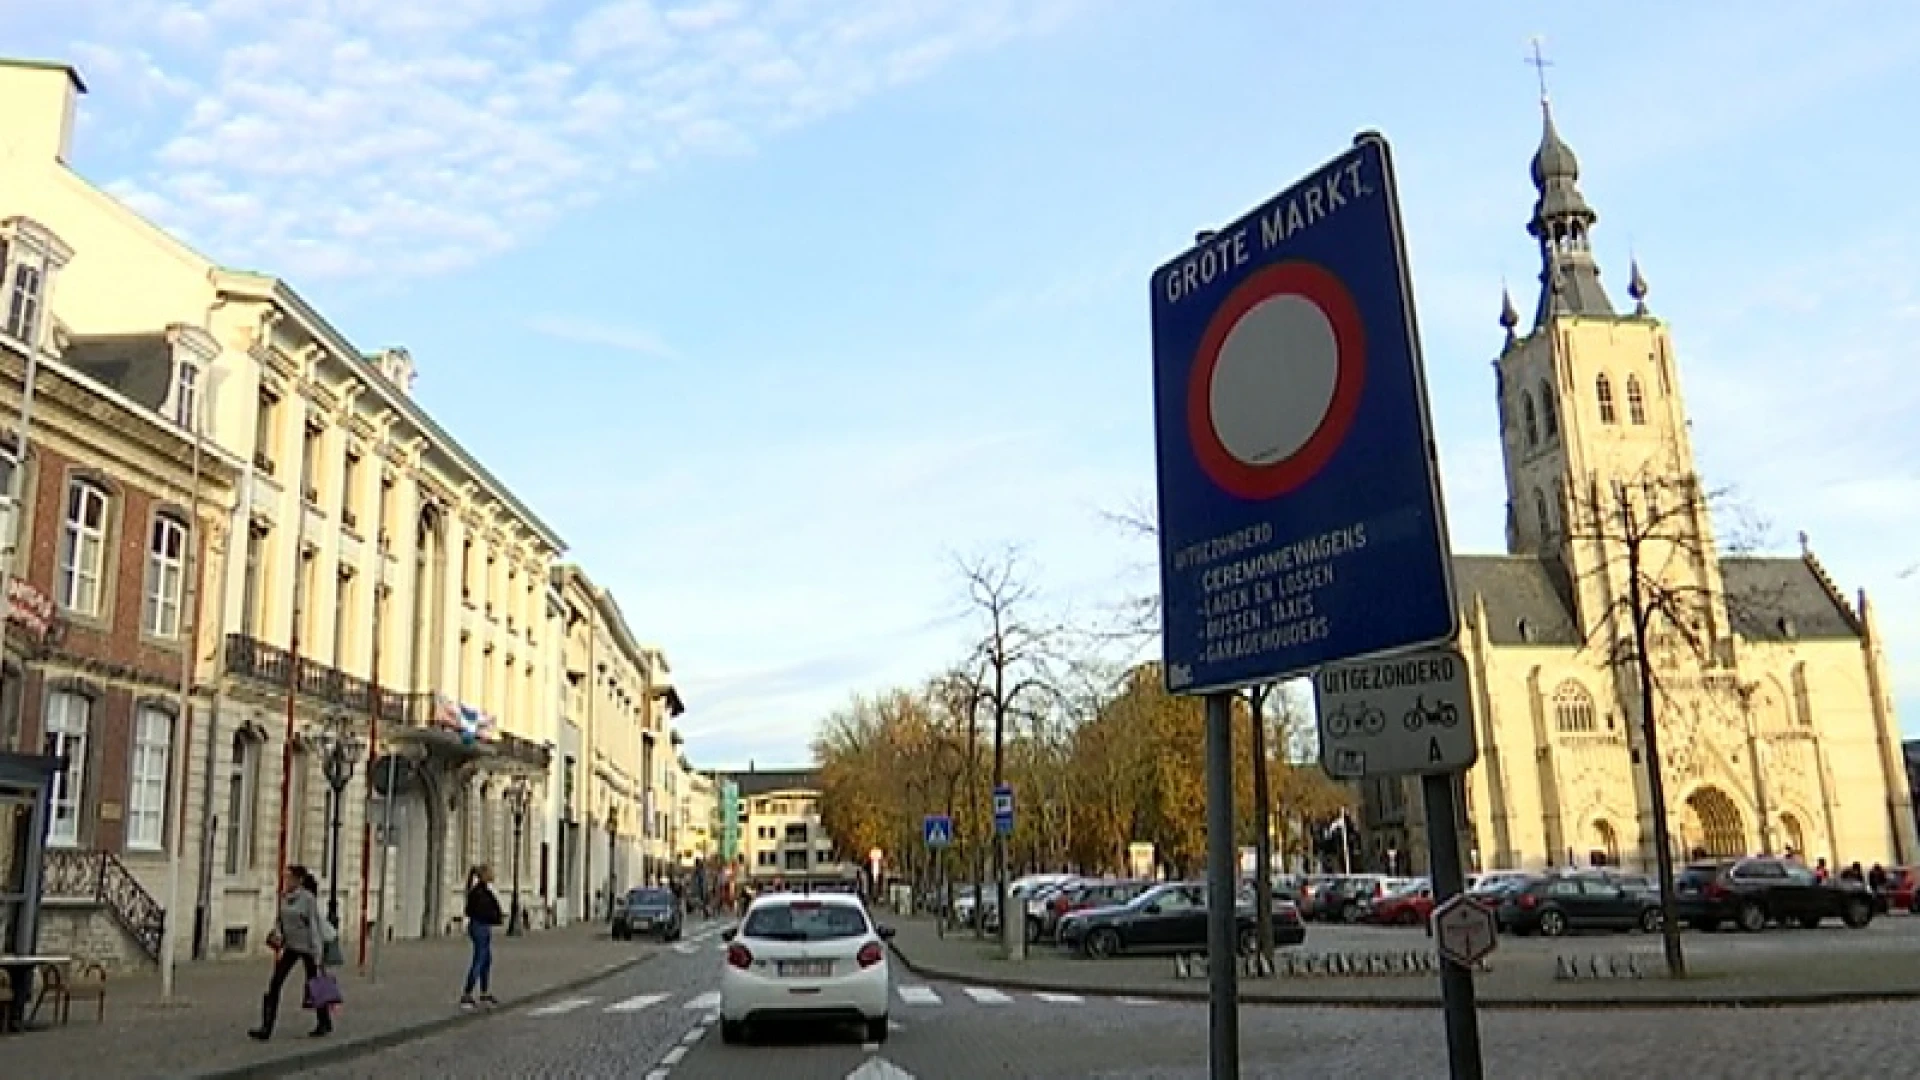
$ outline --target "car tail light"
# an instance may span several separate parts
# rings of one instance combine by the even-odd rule
[[[871,967],[881,962],[884,956],[881,944],[871,941],[862,946],[857,955],[857,962],[862,969]]]
[[[1716,881],[1707,885],[1704,892],[1707,899],[1713,901],[1723,900],[1730,896],[1730,891],[1721,883]]]
[[[731,943],[728,947],[726,956],[729,966],[743,970],[749,969],[753,959],[750,951],[743,945],[736,943]]]
[[[1538,905],[1538,898],[1531,893],[1521,893],[1517,901],[1519,907],[1524,910],[1530,910],[1534,908]]]

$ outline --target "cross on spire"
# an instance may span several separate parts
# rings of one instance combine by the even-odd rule
[[[1540,97],[1542,104],[1548,101],[1548,90],[1545,72],[1546,68],[1554,65],[1543,56],[1543,38],[1537,35],[1531,38],[1531,55],[1523,61],[1536,68]]]

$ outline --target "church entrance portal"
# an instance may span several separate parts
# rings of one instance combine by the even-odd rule
[[[1703,787],[1688,798],[1682,826],[1684,853],[1689,857],[1702,850],[1710,857],[1739,857],[1749,853],[1742,820],[1738,809],[1725,792],[1715,787]]]

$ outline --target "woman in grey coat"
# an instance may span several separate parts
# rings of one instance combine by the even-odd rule
[[[302,865],[291,865],[286,870],[283,897],[275,928],[269,938],[269,945],[279,951],[263,1004],[261,1026],[248,1032],[252,1038],[263,1041],[271,1037],[276,1021],[283,985],[295,966],[303,966],[305,980],[311,981],[319,971],[325,941],[315,879]],[[311,1035],[318,1038],[332,1032],[331,1007],[317,1008],[318,1023]]]

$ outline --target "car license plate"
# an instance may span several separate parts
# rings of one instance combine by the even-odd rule
[[[640,929],[647,929],[651,927],[652,923],[651,919],[642,917],[635,920],[636,927]]]
[[[779,961],[777,965],[777,973],[784,977],[826,977],[831,971],[831,962],[823,960],[799,960],[797,961]]]

